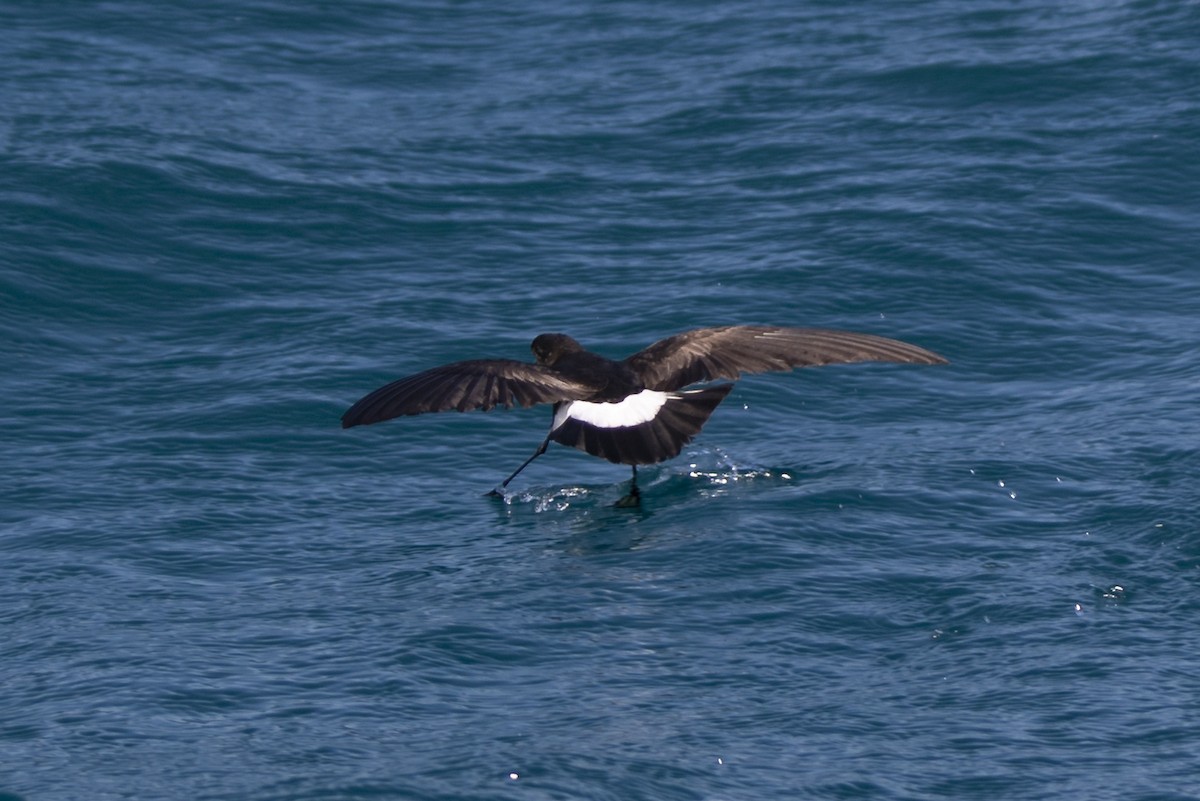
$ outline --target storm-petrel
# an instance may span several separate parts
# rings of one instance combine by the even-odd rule
[[[554,441],[633,468],[632,489],[620,505],[635,505],[639,500],[636,465],[657,463],[675,457],[700,429],[734,385],[728,382],[688,390],[689,385],[720,379],[737,379],[740,375],[820,365],[871,361],[939,365],[948,361],[934,352],[897,340],[868,334],[820,329],[744,325],[695,329],[668,337],[618,362],[585,350],[576,340],[562,333],[541,334],[530,344],[536,363],[502,359],[467,360],[438,367],[389,383],[360,399],[342,417],[343,428],[429,412],[554,404],[551,430],[536,452],[498,486],[502,489]]]

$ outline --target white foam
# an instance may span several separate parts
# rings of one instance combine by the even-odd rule
[[[653,420],[666,401],[671,397],[670,393],[646,389],[619,402],[610,403],[602,402],[572,401],[563,404],[558,410],[554,418],[552,430],[556,430],[564,424],[568,418],[602,428],[617,428],[633,426]]]

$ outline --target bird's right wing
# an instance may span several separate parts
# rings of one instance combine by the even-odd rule
[[[938,354],[905,342],[878,336],[837,330],[745,325],[695,329],[663,339],[626,359],[625,363],[639,375],[647,387],[662,391],[673,391],[697,382],[719,379],[737,379],[741,374],[788,370],[800,367],[870,361],[928,364],[943,364],[947,361]]]
[[[469,360],[442,366],[399,379],[373,391],[355,403],[342,417],[342,428],[383,421],[394,417],[451,410],[464,411],[479,409],[486,411],[498,406],[506,408],[556,402],[585,397],[594,389],[565,378],[539,365],[512,360]]]

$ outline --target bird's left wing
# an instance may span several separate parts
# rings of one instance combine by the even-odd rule
[[[540,365],[511,360],[470,360],[437,367],[392,382],[370,393],[355,403],[342,417],[343,428],[383,421],[394,417],[451,410],[464,411],[478,409],[486,411],[496,407],[529,406],[586,397],[593,388],[565,378]]]

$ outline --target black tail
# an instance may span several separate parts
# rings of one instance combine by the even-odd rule
[[[569,417],[549,437],[558,443],[582,450],[615,463],[634,465],[657,463],[677,456],[685,445],[698,433],[714,410],[732,389],[734,384],[723,384],[696,390],[673,392],[652,420],[632,426],[607,428],[593,425]]]

